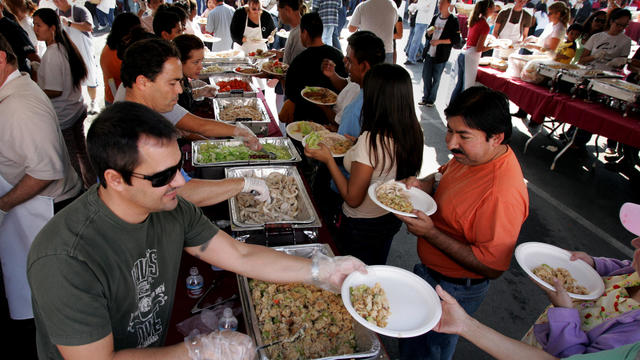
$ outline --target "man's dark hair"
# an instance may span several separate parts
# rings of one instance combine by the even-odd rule
[[[350,36],[347,40],[349,45],[353,52],[354,56],[360,64],[365,60],[372,67],[385,61],[385,50],[383,41],[373,33],[369,31],[358,31]]]
[[[315,39],[322,36],[323,28],[323,24],[321,18],[317,12],[314,12],[303,15],[301,18],[300,25],[300,31],[306,31],[312,39]]]
[[[120,13],[114,20],[112,24],[111,30],[106,40],[106,45],[112,50],[116,50],[118,46],[124,37],[130,34],[131,30],[136,27],[140,27],[141,25],[140,20],[135,14],[131,13]]]
[[[300,0],[278,0],[278,8],[283,8],[286,6],[290,7],[293,10],[299,10],[301,5],[302,5],[302,1]]]
[[[17,59],[17,58],[12,47],[7,40],[1,33],[0,35],[0,51],[5,52],[6,56],[6,59],[7,63],[11,65],[16,67],[18,66]]]
[[[177,133],[175,128],[164,116],[144,105],[132,102],[116,102],[101,112],[91,125],[87,135],[87,147],[90,161],[98,176],[101,186],[107,188],[107,183],[104,177],[105,170],[112,169],[120,173],[127,184],[131,185],[131,175],[133,171],[139,164],[139,156],[138,141],[143,136],[148,136],[156,139],[172,141],[176,139]]]
[[[584,28],[583,28],[582,24],[576,23],[572,23],[568,28],[566,32],[568,33],[569,32],[575,30],[581,33],[582,33]]]
[[[179,17],[181,22],[184,24],[187,20],[189,18],[188,9],[187,10],[182,6],[187,6],[180,3],[175,3],[173,4],[167,8],[167,10],[174,13]]]
[[[175,27],[181,24],[181,19],[175,12],[167,10],[158,10],[155,15],[153,21],[153,28],[154,32],[157,36],[161,36],[163,31],[170,34]]]
[[[173,43],[162,39],[149,39],[142,40],[132,44],[125,52],[121,70],[121,80],[125,87],[131,88],[137,77],[142,75],[154,82],[159,73],[161,73],[164,63],[170,58],[180,59],[180,53]]]
[[[501,144],[505,144],[509,142],[512,132],[511,116],[509,110],[509,101],[506,95],[500,92],[481,86],[475,86],[465,90],[456,97],[448,106],[444,112],[447,118],[457,116],[461,116],[464,120],[465,124],[471,128],[485,132],[487,141],[493,136],[504,132],[504,139]]]
[[[183,34],[174,38],[173,41],[175,45],[178,49],[181,55],[180,59],[183,64],[189,59],[190,51],[195,50],[204,49],[204,43],[197,36],[190,34]]]

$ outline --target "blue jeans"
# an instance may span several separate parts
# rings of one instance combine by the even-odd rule
[[[418,337],[399,339],[400,358],[405,359],[418,360],[423,359],[436,360],[447,360],[452,359],[458,339],[458,335],[454,335],[439,333],[432,330]],[[489,287],[489,280],[470,286],[454,284],[444,280],[436,281],[429,273],[427,267],[423,264],[416,264],[413,270],[417,275],[421,277],[433,287],[439,284],[446,291],[453,296],[470,316],[478,309],[485,297]]]
[[[406,55],[410,54],[409,53],[409,49],[415,32],[415,26],[411,27],[410,28],[410,32],[406,43],[404,49],[403,49]]]
[[[332,37],[332,45],[337,49],[341,51],[342,51],[342,49],[340,43],[340,34],[346,23],[346,8],[347,7],[343,6],[339,8],[338,19],[338,25],[336,29],[334,31]]]
[[[390,213],[376,218],[352,218],[348,217],[343,213],[340,220],[336,244],[339,250],[342,255],[351,255],[358,258],[368,265],[385,265],[387,258],[394,235],[399,231],[402,223],[395,215]]]
[[[412,38],[407,60],[413,62],[417,62],[417,56],[422,44],[422,39],[427,28],[429,24],[416,23],[414,33]]]
[[[446,61],[441,63],[434,63],[432,57],[427,54],[424,59],[423,69],[422,73],[423,85],[423,95],[422,99],[428,103],[434,103],[436,99],[438,88],[442,73],[446,64]]]
[[[96,17],[97,15],[99,25],[104,26],[112,26],[114,18],[114,8],[110,9],[109,8],[109,13],[105,13],[101,11],[102,10],[96,8]]]
[[[464,78],[465,60],[465,56],[464,52],[461,52],[458,57],[456,63],[457,81],[451,96],[449,103],[450,103],[461,93],[464,88]]]
[[[127,3],[129,8],[129,12],[134,13],[132,14],[137,14],[139,10],[139,4],[136,2],[132,0],[127,0]]]
[[[333,35],[335,31],[336,33],[337,26],[333,25],[325,25],[323,26],[322,39],[323,43],[327,45],[333,46]]]

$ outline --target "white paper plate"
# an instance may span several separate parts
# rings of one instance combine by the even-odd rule
[[[295,131],[299,123],[304,122],[311,123],[313,127],[317,127],[318,128],[314,131],[322,131],[327,130],[319,124],[309,121],[298,121],[290,123],[286,126],[286,133],[293,139],[301,142],[304,136],[301,132]]]
[[[324,88],[315,86],[310,86],[312,87],[305,87],[305,88],[301,90],[301,96],[306,100],[312,103],[319,105],[326,105],[330,106],[331,105],[335,105],[337,101],[337,94],[329,89]],[[304,96],[304,94],[314,88],[320,89],[324,89],[329,91],[335,95],[336,95],[336,101],[327,103],[325,103],[310,99]]]
[[[273,63],[270,61],[266,61],[268,62],[262,63],[261,67],[261,71],[266,72],[264,73],[270,74],[276,76],[286,76],[286,72],[288,69],[289,65],[282,63],[283,67],[284,67],[285,71],[284,73],[279,73],[269,70],[269,68],[264,66],[265,64],[269,64]]]
[[[578,284],[584,286],[589,293],[586,295],[581,295],[569,293],[569,296],[576,299],[585,300],[597,299],[604,291],[604,283],[601,277],[592,267],[582,260],[570,261],[570,252],[564,249],[549,244],[537,242],[527,242],[517,246],[515,250],[515,257],[519,265],[526,273],[538,283],[551,290],[555,290],[554,286],[542,280],[533,273],[534,268],[544,263],[554,268],[561,267],[566,268],[577,281]]]
[[[442,311],[439,297],[433,288],[424,280],[411,272],[397,267],[383,265],[367,266],[368,275],[357,272],[350,274],[345,280],[341,289],[342,300],[346,308],[354,319],[369,329],[383,335],[400,338],[417,336],[425,333],[434,328],[440,320]],[[370,323],[357,314],[350,301],[350,287],[364,284],[373,287],[378,282],[385,292],[390,306],[390,314],[386,327],[382,328]]]
[[[283,29],[279,29],[281,30],[277,31],[275,35],[276,35],[282,38],[288,38],[290,32]]]
[[[414,208],[423,212],[429,216],[435,213],[437,209],[437,205],[434,199],[430,195],[415,187],[406,190],[406,186],[402,183],[398,182],[405,190]],[[409,217],[417,217],[416,214],[403,212],[392,208],[385,205],[378,200],[376,196],[376,188],[384,183],[380,182],[374,182],[369,186],[368,191],[369,196],[375,204],[390,212]]]
[[[260,74],[261,72],[260,70],[250,66],[238,66],[233,69],[233,72],[239,75],[248,76],[255,76]],[[258,72],[254,73],[246,73],[236,70],[239,68],[244,68],[242,69],[249,68],[250,68],[258,70]]]
[[[341,140],[347,139],[344,136],[337,133],[330,132],[328,131],[318,131],[323,134],[321,135],[324,137],[331,137],[338,138]],[[333,157],[344,157],[344,155],[349,151],[347,150],[346,152],[341,154],[331,153]],[[306,147],[306,141],[307,137],[311,134],[304,136],[302,139],[302,145]],[[320,143],[324,142],[321,139]],[[353,147],[353,142],[352,145]]]

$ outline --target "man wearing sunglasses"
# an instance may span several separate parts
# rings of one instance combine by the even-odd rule
[[[140,104],[121,102],[106,108],[92,124],[87,137],[88,149],[92,163],[100,178],[100,185],[95,185],[48,223],[35,240],[29,255],[27,271],[33,295],[39,357],[51,359],[101,359],[124,358],[153,359],[188,359],[213,358],[208,354],[219,354],[216,359],[252,359],[256,352],[250,337],[233,331],[215,332],[188,339],[185,343],[163,347],[177,286],[182,283],[177,277],[183,249],[190,254],[216,266],[250,277],[267,281],[311,283],[336,292],[348,274],[354,271],[366,272],[364,264],[353,257],[329,258],[318,253],[312,260],[280,253],[266,247],[243,243],[235,240],[212,224],[197,207],[178,196],[176,190],[185,183],[178,170],[182,161],[174,127],[159,114]]]

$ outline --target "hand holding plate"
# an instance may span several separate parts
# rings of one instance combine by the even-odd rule
[[[591,256],[584,252],[576,251],[578,252],[571,252],[571,255],[570,260],[572,261],[581,260],[585,262],[591,266],[591,267],[595,268],[595,263],[592,257],[593,256]]]
[[[442,314],[439,322],[434,329],[437,332],[449,334],[461,334],[470,317],[454,298],[439,285],[437,285],[435,289],[437,294],[441,299]]]
[[[317,148],[312,148],[308,146],[310,145],[305,145],[304,154],[307,156],[317,160],[325,164],[327,164],[333,157],[329,148],[323,143],[319,143]]]
[[[415,235],[419,237],[429,238],[434,231],[436,231],[435,225],[428,215],[421,211],[414,209],[413,213],[417,216],[416,218],[404,216],[396,214],[397,217],[404,222],[407,226],[408,231]]]

